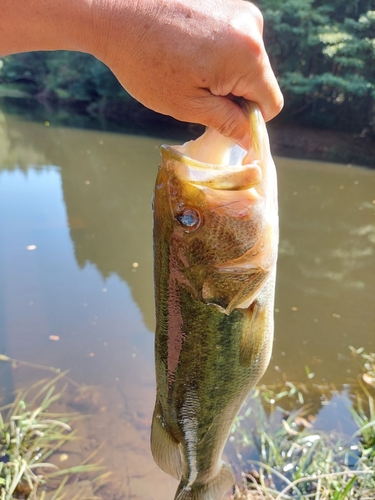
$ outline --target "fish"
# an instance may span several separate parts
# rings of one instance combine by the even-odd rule
[[[154,274],[156,318],[155,347],[156,399],[151,428],[151,450],[155,461],[162,470],[180,480],[174,500],[219,500],[234,485],[235,479],[230,465],[222,460],[222,453],[233,422],[249,392],[259,380],[268,366],[272,348],[274,324],[273,316],[278,237],[277,179],[265,123],[256,104],[245,101],[241,104],[248,117],[252,144],[248,152],[213,129],[207,129],[202,136],[181,146],[161,145],[162,160],[159,167],[153,195]]]

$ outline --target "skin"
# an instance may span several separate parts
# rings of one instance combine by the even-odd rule
[[[220,458],[233,421],[248,393],[264,373],[270,358],[273,334],[273,308],[278,237],[277,194],[275,166],[270,155],[267,134],[260,113],[253,111],[250,119],[254,146],[245,158],[245,164],[230,168],[225,165],[225,150],[219,166],[197,161],[207,142],[216,162],[220,162],[216,152],[224,138],[211,130],[199,139],[180,147],[162,146],[163,159],[156,182],[154,196],[154,240],[156,319],[155,356],[157,391],[151,436],[151,446],[154,459],[163,470],[180,480],[175,500],[219,500],[235,481],[229,467]],[[220,171],[228,174],[225,180],[219,175]],[[194,161],[189,155],[194,152]]]
[[[250,142],[247,119],[241,108],[229,98],[229,93],[257,103],[266,121],[271,119],[282,109],[283,99],[262,41],[263,20],[259,10],[251,3],[239,0],[2,0],[0,22],[0,55],[39,50],[76,50],[92,54],[109,66],[126,90],[145,106],[183,121],[199,123],[213,128],[248,149]]]

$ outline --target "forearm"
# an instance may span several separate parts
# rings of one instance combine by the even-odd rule
[[[39,50],[72,50],[89,51],[93,28],[91,15],[93,0],[1,0],[0,9],[0,55],[4,55]]]

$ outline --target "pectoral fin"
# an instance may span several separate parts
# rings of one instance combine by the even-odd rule
[[[249,367],[259,355],[264,345],[265,339],[267,319],[266,316],[267,312],[265,308],[260,305],[258,301],[254,301],[248,309],[243,311],[246,318],[243,327],[243,332],[240,343],[240,362],[242,366]]]
[[[162,411],[159,403],[157,400],[152,420],[151,435],[151,449],[154,460],[161,469],[180,481],[182,472],[182,464],[180,448],[179,444],[168,431],[163,422]]]

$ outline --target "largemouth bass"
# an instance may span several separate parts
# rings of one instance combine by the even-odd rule
[[[273,312],[278,235],[277,184],[275,167],[271,156],[266,126],[256,105],[246,103],[253,148],[248,152],[209,128],[200,138],[180,146],[161,146],[162,162],[159,168],[154,194],[154,260],[156,315],[157,321],[155,347],[157,391],[151,434],[151,448],[156,464],[180,481],[175,500],[219,500],[235,482],[230,466],[222,461],[222,453],[233,421],[247,395],[263,374],[269,362],[273,336]]]

